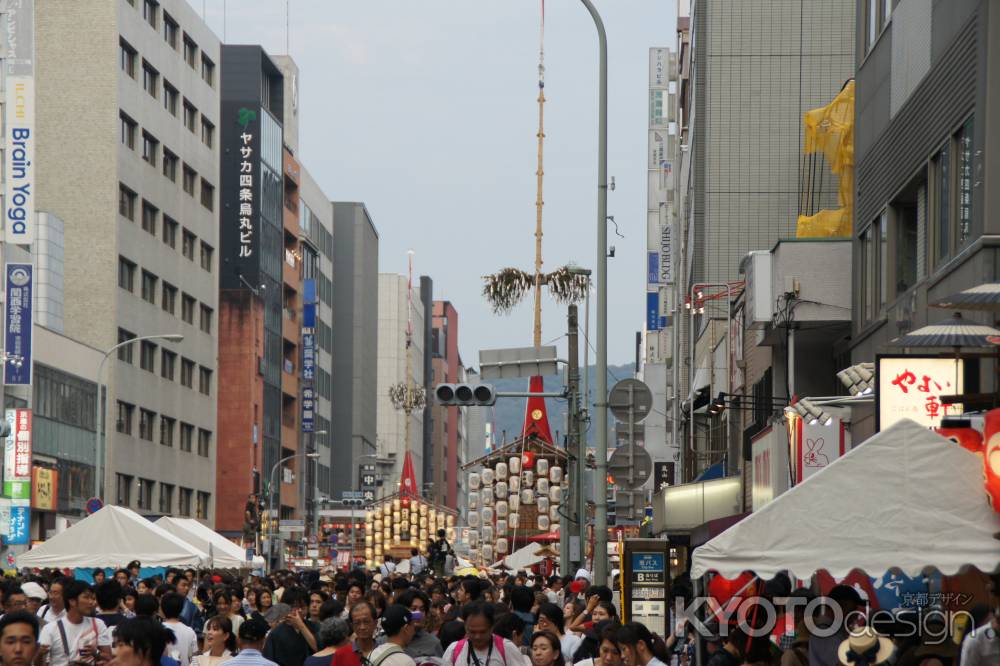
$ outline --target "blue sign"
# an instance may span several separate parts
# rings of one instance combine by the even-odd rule
[[[646,309],[646,331],[656,331],[660,330],[660,317],[659,292],[647,292]]]
[[[305,303],[303,306],[303,328],[313,329],[316,325],[316,303]]]
[[[637,553],[632,553],[632,572],[661,572],[665,570],[665,558],[663,552],[655,553]]]
[[[20,385],[29,386],[31,382],[32,358],[32,314],[33,266],[28,263],[7,263],[5,273],[6,278],[5,303],[5,352],[7,357],[4,366],[4,383],[10,385]]]
[[[659,252],[651,251],[647,253],[647,283],[652,285],[659,284]]]
[[[30,528],[30,506],[15,506],[10,507],[10,522],[9,533],[5,540],[8,545],[28,545],[30,542],[29,534]]]
[[[306,386],[302,388],[301,413],[301,426],[302,432],[310,433],[314,431],[315,405],[315,396],[313,387]]]
[[[86,510],[89,515],[95,513],[103,507],[103,503],[101,499],[95,497],[89,499],[86,503]]]
[[[313,304],[317,302],[316,289],[316,279],[305,279],[303,282],[303,303],[309,304]]]
[[[315,379],[315,334],[311,333],[303,333],[302,338],[303,359],[302,362],[302,380],[311,381]]]

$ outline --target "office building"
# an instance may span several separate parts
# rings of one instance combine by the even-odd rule
[[[462,419],[461,408],[435,405],[433,409],[434,419],[432,479],[433,485],[430,497],[434,502],[452,508],[457,508],[461,484],[459,480],[460,457],[460,429],[464,430],[461,424]],[[435,384],[461,382],[465,372],[458,351],[459,324],[457,311],[450,301],[435,300],[433,304],[433,324],[431,344],[433,352],[432,367]]]

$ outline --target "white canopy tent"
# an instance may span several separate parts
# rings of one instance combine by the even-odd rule
[[[133,560],[139,560],[144,567],[185,566],[204,566],[209,558],[205,553],[127,508],[108,505],[34,548],[18,556],[16,560],[18,567],[38,567],[79,568],[123,566]]]
[[[788,491],[694,551],[691,576],[697,579],[711,570],[732,579],[744,571],[752,571],[762,578],[772,578],[783,569],[804,580],[822,568],[835,577],[844,577],[854,568],[875,576],[896,567],[911,578],[928,566],[950,576],[969,564],[986,573],[1000,567],[1000,515],[989,507],[983,487],[983,459],[908,419],[872,437],[801,484]]]
[[[256,555],[253,560],[248,562],[245,555],[245,550],[195,519],[164,516],[155,522],[158,526],[208,555],[208,566],[219,568],[264,568],[264,559]]]
[[[545,558],[533,554],[542,548],[542,545],[538,543],[528,543],[527,545],[508,555],[491,565],[489,569],[496,570],[500,570],[501,565],[512,571],[525,570],[540,562]]]

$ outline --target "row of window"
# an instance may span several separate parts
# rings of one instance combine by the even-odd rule
[[[157,481],[136,477],[118,473],[116,477],[116,493],[118,506],[132,507],[133,489],[135,489],[136,507],[141,510],[154,511],[153,498]],[[198,491],[181,486],[179,489],[177,515],[188,517],[192,515],[192,498],[196,499],[195,517],[199,519],[208,519],[210,493]],[[159,486],[159,492],[157,512],[167,515],[174,513],[175,485],[161,482]]]
[[[156,357],[160,356],[160,376],[170,381],[176,381],[178,354],[166,348],[160,350],[158,344],[151,340],[141,340],[139,346],[139,364],[140,368],[151,373],[156,374]],[[198,391],[205,395],[210,395],[213,371],[209,368],[197,365],[195,361],[181,356],[180,371],[180,383],[187,388],[194,388],[194,377],[196,365],[198,369]],[[117,352],[119,360],[134,365],[134,345],[123,345]],[[122,343],[137,337],[135,333],[119,328],[118,333],[118,342]]]
[[[859,305],[862,324],[876,320],[883,312],[885,305],[908,291],[922,278],[951,259],[971,240],[973,216],[973,158],[974,119],[970,117],[947,140],[907,186],[902,189],[879,215],[861,229],[858,241],[858,263]]]
[[[143,230],[156,237],[158,225],[162,227],[162,241],[171,248],[176,250],[179,223],[170,216],[163,213],[154,205],[143,198],[141,205],[141,225]],[[119,213],[127,219],[134,222],[136,218],[136,205],[138,201],[138,195],[124,184],[119,185]],[[195,234],[184,228],[182,232],[182,255],[191,261],[195,261],[195,249],[199,242]],[[202,268],[208,272],[212,271],[214,252],[214,247],[200,240],[199,262]]]
[[[161,147],[160,141],[148,131],[142,130],[141,158],[150,166],[155,168],[160,163],[162,175],[176,184],[180,158],[165,146]],[[120,142],[130,150],[135,151],[139,131],[138,124],[125,113],[120,112]],[[182,172],[182,188],[189,196],[196,197],[199,179],[197,171],[184,162]],[[215,188],[209,181],[202,177],[200,181],[200,201],[203,207],[210,211],[214,210]],[[123,215],[129,216],[134,215],[134,205],[131,209],[132,213],[128,213],[127,202],[120,199],[120,209]]]
[[[153,30],[159,32],[162,23],[162,35],[166,43],[176,51],[180,48],[178,37],[182,32],[178,23],[171,15],[161,8],[157,0],[142,0],[142,9],[143,17]],[[199,60],[199,47],[187,32],[183,32],[181,43],[183,50],[183,60],[193,69],[197,69]],[[200,56],[201,74],[202,79],[212,88],[215,84],[215,66],[212,60],[202,52]],[[126,0],[130,5],[135,6],[137,0]]]
[[[152,272],[142,269],[140,292],[142,299],[155,306],[158,298],[163,311],[176,316],[176,310],[178,289],[174,285],[162,280]],[[201,332],[212,334],[214,309],[207,305],[198,303],[196,299],[185,292],[181,294],[181,318],[186,323],[194,325],[196,305],[199,313],[198,325]],[[137,264],[119,255],[118,280],[119,287],[134,294],[136,287],[136,274],[139,270]]]
[[[159,444],[173,448],[175,431],[179,432],[179,447],[181,451],[191,452],[195,437],[195,431],[197,431],[197,455],[208,458],[210,455],[212,432],[181,421],[178,428],[176,419],[161,414],[159,418]],[[118,400],[117,408],[116,432],[129,436],[136,434],[141,439],[151,442],[155,441],[157,413],[143,408],[138,408],[133,404]],[[136,410],[139,414],[138,431],[134,431]]]

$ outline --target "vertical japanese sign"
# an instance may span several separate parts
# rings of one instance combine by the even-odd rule
[[[661,328],[659,292],[647,292],[646,309],[646,331],[657,331]]]
[[[910,418],[926,428],[939,427],[943,416],[963,413],[963,407],[957,404],[945,405],[941,403],[941,395],[964,393],[963,377],[964,367],[962,359],[911,356],[903,357],[878,356],[876,360],[876,410],[879,430],[883,430],[903,419]]]
[[[302,387],[301,414],[301,426],[302,432],[309,433],[314,432],[315,406],[315,398],[314,389],[310,386]]]
[[[647,251],[647,285],[658,285],[660,280],[659,253],[654,251]]]
[[[311,333],[302,333],[302,340],[303,357],[302,362],[302,379],[305,381],[313,381],[315,378],[315,334]]]
[[[5,177],[4,196],[4,240],[9,243],[31,245],[34,235],[34,195],[35,173],[34,169],[36,137],[35,132],[35,101],[33,67],[33,27],[34,0],[7,0],[0,5],[3,14],[1,30],[7,47],[4,59],[5,73],[4,114],[3,120],[5,145],[4,170]]]
[[[58,471],[53,469],[35,466],[33,467],[32,498],[31,504],[33,508],[46,511],[56,511],[58,492]]]
[[[10,427],[11,435],[5,440],[3,486],[4,496],[16,500],[31,500],[32,458],[32,415],[30,409],[6,409],[6,418]]]
[[[240,236],[239,257],[244,258],[249,258],[253,256],[254,244],[254,175],[253,160],[254,154],[254,136],[252,124],[256,119],[256,112],[250,109],[240,108],[238,114],[238,123],[243,129],[239,137],[239,189],[238,193],[239,209],[239,232]]]
[[[31,384],[32,364],[32,326],[33,268],[31,264],[15,263],[7,263],[5,267],[5,284],[4,351],[7,357],[4,367],[4,383],[10,385],[20,385],[27,386]]]
[[[222,114],[227,121],[222,126],[222,182],[220,198],[222,209],[220,213],[220,242],[223,265],[228,268],[220,272],[220,287],[226,289],[256,289],[259,285],[260,210],[262,192],[260,179],[261,143],[261,109],[248,106],[246,102],[224,102]]]

